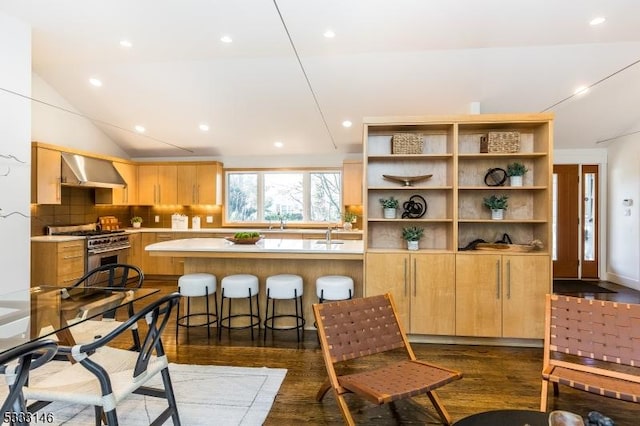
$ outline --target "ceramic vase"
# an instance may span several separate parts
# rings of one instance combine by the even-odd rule
[[[350,222],[344,222],[343,225],[343,229],[346,231],[351,231],[353,227],[352,223]]]
[[[133,227],[134,228],[140,228],[141,226],[141,222],[134,222],[132,223]]]
[[[396,209],[394,208],[384,208],[383,211],[383,217],[386,219],[395,219],[396,217]]]
[[[419,241],[407,241],[407,246],[408,250],[418,250],[419,248]]]
[[[491,212],[491,219],[494,220],[502,220],[504,217],[504,209],[492,209]]]
[[[523,176],[510,176],[509,181],[510,179],[510,186],[515,187],[522,187],[523,185]]]

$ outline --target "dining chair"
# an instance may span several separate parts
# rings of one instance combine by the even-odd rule
[[[462,377],[462,373],[432,364],[417,360],[398,317],[396,308],[391,294],[386,294],[313,305],[314,315],[317,323],[320,342],[328,377],[317,393],[316,399],[321,402],[328,390],[332,389],[346,424],[355,425],[344,395],[348,393],[352,393],[378,405],[422,394],[426,394],[434,406],[443,423],[450,426],[452,420],[435,392],[436,389]],[[358,363],[354,360],[395,350],[403,352],[407,359],[399,361],[392,357],[382,366],[373,369],[364,363]]]
[[[175,425],[181,425],[168,367],[168,360],[163,347],[161,336],[171,316],[171,312],[181,297],[179,293],[172,293],[153,302],[141,309],[125,322],[108,334],[86,344],[81,344],[70,347],[59,347],[59,354],[70,355],[76,362],[65,366],[61,370],[23,388],[25,399],[39,401],[41,407],[48,402],[60,401],[68,403],[94,406],[96,425],[100,425],[103,415],[110,426],[118,424],[117,404],[134,393],[167,399],[168,406],[152,424],[161,424],[171,416]],[[133,324],[144,318],[147,324],[146,332],[139,352],[115,348],[107,345],[115,338],[128,331]],[[153,388],[144,386],[149,380],[158,374],[162,377],[163,389]]]
[[[0,355],[0,374],[3,374],[9,388],[9,392],[5,400],[2,404],[0,415],[0,421],[4,423],[6,421],[15,425],[29,425],[31,420],[27,409],[23,392],[23,387],[27,383],[30,371],[43,365],[52,359],[56,353],[58,346],[56,342],[52,340],[38,340],[25,343],[6,351]]]
[[[141,269],[135,265],[125,264],[107,264],[98,267],[88,272],[70,287],[104,287],[127,288],[141,288],[144,282],[144,275]],[[90,306],[77,306],[79,313],[78,319],[71,319],[70,322],[80,322],[69,329],[76,343],[89,343],[98,336],[102,336],[117,328],[123,323],[116,320],[116,309],[108,310],[103,314],[101,319],[84,321],[82,316],[91,316]],[[133,342],[131,350],[140,350],[140,341],[137,324],[133,324],[131,329]],[[134,312],[133,304],[129,303],[127,307],[129,317],[133,316]]]

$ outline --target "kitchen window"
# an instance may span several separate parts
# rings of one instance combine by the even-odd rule
[[[266,223],[278,226],[282,223],[316,223],[337,222],[341,221],[341,172],[336,170],[313,171],[305,170],[289,170],[285,171],[226,171],[226,191],[225,210],[227,223]]]

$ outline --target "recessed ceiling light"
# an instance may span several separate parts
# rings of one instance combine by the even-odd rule
[[[199,125],[199,129],[204,132],[209,131],[209,125],[203,123]]]
[[[606,18],[602,17],[597,17],[593,19],[588,23],[592,26],[596,26],[601,24],[605,22],[606,20]]]
[[[139,133],[144,133],[146,130],[144,126],[140,125],[136,125],[135,128],[135,130]]]
[[[352,122],[348,120],[346,120],[342,122],[342,126],[346,128],[348,128],[352,126]]]
[[[225,43],[231,43],[233,41],[231,37],[227,35],[220,37],[220,41],[224,42]]]
[[[279,141],[275,141],[277,142],[274,142],[274,146],[277,148],[282,148],[284,146],[283,142]]]
[[[334,31],[329,29],[330,30],[326,30],[323,34],[325,38],[334,38],[336,34],[335,33]]]
[[[589,87],[585,86],[580,86],[574,91],[574,95],[580,95],[585,94],[589,91]]]
[[[89,80],[90,84],[96,87],[101,87],[103,83],[102,82],[102,81],[96,78],[90,78]]]
[[[132,47],[132,43],[128,40],[124,39],[120,41],[120,45],[123,47],[127,48],[131,48]]]

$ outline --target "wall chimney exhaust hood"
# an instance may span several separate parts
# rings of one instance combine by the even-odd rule
[[[63,152],[61,154],[62,158],[61,173],[61,185],[98,188],[122,188],[126,186],[126,183],[111,161]]]

